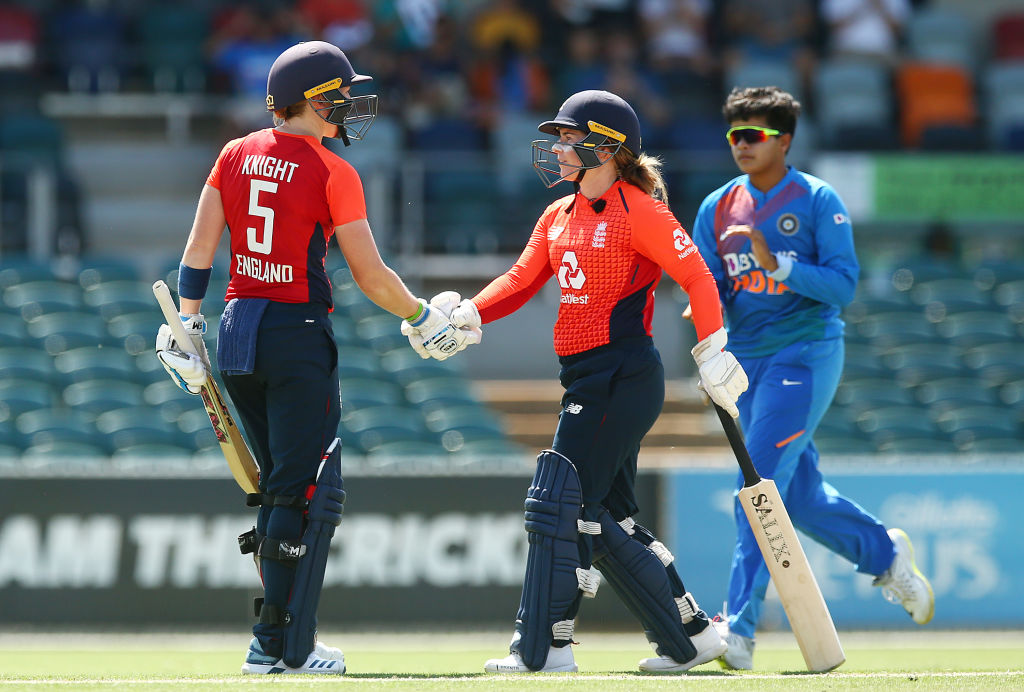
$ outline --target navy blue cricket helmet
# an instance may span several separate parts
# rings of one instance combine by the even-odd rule
[[[633,108],[619,96],[605,90],[586,90],[575,93],[564,101],[554,119],[539,123],[538,130],[543,133],[558,136],[558,128],[570,128],[586,133],[585,137],[572,145],[582,164],[579,168],[582,175],[574,179],[578,182],[585,170],[598,167],[603,163],[596,154],[598,147],[615,155],[620,148],[624,148],[634,155],[638,155],[642,147],[639,121]],[[550,187],[563,180],[558,171],[557,155],[553,159],[544,156],[551,151],[552,142],[538,140],[533,142],[533,157],[534,165],[545,184]]]
[[[321,118],[338,126],[338,136],[348,145],[350,139],[362,139],[377,114],[377,95],[343,96],[341,88],[372,81],[372,77],[356,73],[347,57],[341,49],[325,41],[309,41],[299,43],[287,49],[275,60],[268,75],[266,104],[269,112],[307,100]]]

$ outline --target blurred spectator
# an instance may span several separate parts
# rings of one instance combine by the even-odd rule
[[[323,40],[340,47],[348,54],[358,50],[373,39],[374,27],[363,0],[300,0],[297,8],[314,33]]]
[[[445,11],[446,2],[442,0],[377,0],[372,3],[373,11],[373,21],[382,40],[382,47],[403,51],[425,49],[433,43],[436,24]]]
[[[125,32],[125,16],[107,0],[90,0],[84,3],[66,1],[54,14],[49,24],[49,41],[55,52],[55,60],[68,89],[74,91],[114,91],[119,90],[126,61]]]
[[[265,107],[268,72],[277,56],[298,41],[309,38],[309,33],[294,10],[283,7],[272,10],[261,10],[249,5],[240,5],[228,9],[215,23],[215,30],[210,40],[211,63],[227,83],[228,90],[237,98],[237,103],[230,110],[229,123],[241,133],[260,127],[270,127],[272,120]]]
[[[829,32],[828,51],[832,56],[868,57],[892,64],[898,59],[899,43],[903,29],[911,13],[909,0],[821,0],[820,11]]]
[[[602,58],[602,49],[599,34],[591,28],[580,27],[570,30],[567,40],[567,53],[564,60],[556,66],[555,89],[555,99],[559,101],[574,93],[585,90],[602,88],[607,72],[607,63]]]
[[[727,68],[748,61],[768,61],[789,64],[795,68],[806,85],[814,65],[814,54],[812,48],[814,36],[814,10],[810,0],[774,0],[770,3],[759,0],[727,0],[724,8]]]
[[[708,74],[713,64],[708,48],[706,24],[710,10],[710,0],[639,0],[640,17],[647,40],[647,48],[650,62],[661,72],[674,71],[702,75]]]
[[[538,53],[542,32],[538,19],[524,8],[521,0],[489,0],[479,11],[469,27],[469,38],[475,50],[473,64],[470,71],[471,91],[484,113],[481,123],[489,127],[497,125],[500,113],[538,110],[546,107],[549,89],[549,75]]]
[[[644,148],[661,148],[672,121],[672,114],[666,96],[666,88],[657,75],[649,70],[640,60],[640,49],[632,33],[620,30],[610,32],[605,41],[605,53],[608,67],[603,84],[599,88],[607,90],[619,96],[634,106],[644,135]]]
[[[633,0],[551,0],[551,6],[564,21],[576,26],[586,26],[600,30],[609,29],[615,29],[633,31],[637,28],[637,20]]]

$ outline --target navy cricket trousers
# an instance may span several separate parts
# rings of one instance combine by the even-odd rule
[[[618,339],[606,345],[570,356],[560,357],[560,380],[565,390],[561,403],[562,407],[552,448],[572,461],[579,473],[584,505],[584,519],[594,521],[601,506],[605,507],[617,522],[638,512],[635,491],[637,461],[641,440],[653,425],[662,410],[665,395],[664,366],[651,338],[644,336]]]
[[[252,374],[223,376],[225,387],[235,406],[261,469],[260,490],[271,495],[302,496],[313,482],[323,453],[336,436],[340,418],[340,388],[337,370],[337,350],[326,306],[319,304],[294,304],[270,302],[259,323],[254,368]],[[303,511],[295,507],[263,505],[260,509],[256,526],[258,533],[277,539],[300,539],[303,531]],[[265,604],[284,609],[288,602],[295,569],[272,560],[262,560],[261,565]],[[253,629],[265,652],[271,655],[281,655],[281,625],[257,624]]]

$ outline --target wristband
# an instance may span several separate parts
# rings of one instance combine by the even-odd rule
[[[201,300],[205,297],[211,276],[212,272],[212,268],[202,269],[197,269],[187,266],[183,262],[179,264],[178,279],[178,293],[179,297],[191,300]]]
[[[425,304],[420,300],[418,310],[409,317],[405,318],[407,322],[409,322],[411,326],[417,326],[426,319],[426,311]]]

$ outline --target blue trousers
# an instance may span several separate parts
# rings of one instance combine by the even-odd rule
[[[322,454],[337,435],[340,418],[340,388],[337,370],[337,351],[326,306],[317,304],[291,304],[272,302],[267,306],[258,327],[254,370],[251,374],[223,376],[225,388],[236,407],[254,454],[261,468],[260,491],[274,495],[303,496],[315,479]],[[303,510],[294,507],[265,505],[260,508],[256,524],[257,533],[274,538],[295,540],[302,537],[304,526]],[[269,559],[260,561],[265,603],[283,609],[288,604],[295,571],[293,567]],[[266,654],[281,656],[282,629],[280,625],[259,623],[252,629]]]
[[[842,372],[844,349],[842,338],[793,344],[770,356],[739,359],[749,378],[749,389],[737,400],[748,451],[760,475],[774,480],[796,529],[855,564],[858,572],[876,575],[883,573],[892,563],[895,549],[880,521],[825,481],[818,467],[818,454],[811,437],[833,398]],[[770,576],[739,501],[734,501],[734,512],[738,533],[730,574],[728,601],[730,630],[742,636],[754,638]],[[737,490],[743,485],[742,474],[737,475]]]

